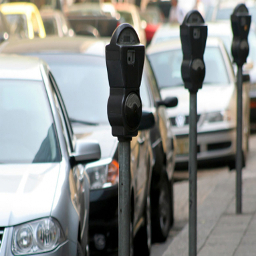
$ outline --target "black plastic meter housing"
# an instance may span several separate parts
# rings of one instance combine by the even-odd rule
[[[231,16],[231,23],[233,34],[233,38],[231,50],[234,60],[235,63],[240,67],[245,63],[249,53],[248,35],[249,33],[251,21],[251,16],[248,11],[247,7],[243,4],[238,4],[235,8],[232,15]]]
[[[125,23],[117,27],[112,36],[110,43],[106,47],[106,61],[110,91],[110,97],[109,95],[107,110],[109,122],[112,127],[112,135],[118,137],[119,139],[126,138],[130,138],[137,135],[142,113],[142,106],[139,89],[140,87],[145,55],[145,46],[140,43],[137,33],[131,25]]]
[[[187,88],[190,92],[195,93],[202,87],[203,82],[205,75],[205,65],[203,57],[205,49],[207,36],[207,27],[204,23],[204,20],[201,14],[197,10],[193,10],[188,12],[180,26],[180,35],[182,46],[183,55],[183,59],[181,69],[182,78],[185,84],[185,88]]]

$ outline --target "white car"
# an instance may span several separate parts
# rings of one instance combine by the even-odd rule
[[[256,67],[255,63],[256,55],[256,40],[255,25],[256,24],[252,23],[250,28],[250,32],[248,38],[250,51],[248,56],[247,61],[243,66],[243,71],[245,74],[249,74],[250,82],[250,90],[249,94],[250,98],[250,129],[255,131],[256,127]],[[207,22],[208,32],[208,36],[220,38],[223,42],[226,48],[232,62],[233,58],[231,52],[231,47],[233,36],[231,25],[230,21],[226,20],[225,21],[211,22]],[[180,29],[178,25],[163,24],[156,32],[151,41],[151,45],[166,41],[173,39],[176,39],[180,37]],[[233,65],[234,70],[236,70],[236,65]]]
[[[236,97],[237,91],[233,69],[227,53],[222,41],[216,38],[208,38],[204,57],[206,68],[206,75],[204,81],[203,88],[199,90],[197,97],[197,110],[198,114],[197,119],[198,138],[197,157],[199,163],[222,160],[232,168],[235,166],[236,143],[236,125],[237,101]],[[175,134],[177,139],[177,145],[176,166],[187,164],[189,156],[189,91],[185,89],[181,74],[182,53],[180,40],[173,40],[152,45],[148,47],[147,54],[156,76],[161,95],[163,99],[169,96],[175,96],[179,99],[177,107],[167,110]],[[249,84],[245,83],[243,87],[243,148],[244,156],[246,156],[249,134]]]
[[[0,224],[0,255],[36,255],[53,256],[88,255],[88,229],[90,188],[89,179],[82,164],[90,162],[100,158],[100,148],[98,142],[77,140],[73,133],[61,95],[46,63],[36,58],[11,55],[0,55],[0,62],[0,164],[0,203],[1,207]]]

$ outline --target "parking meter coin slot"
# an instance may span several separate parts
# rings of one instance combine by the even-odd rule
[[[136,94],[137,93],[131,92],[127,97],[125,101],[124,108],[125,120],[127,124],[128,127],[132,130],[137,129],[140,123],[140,121],[142,113],[142,105],[140,97]]]
[[[205,49],[206,42],[207,36],[207,27],[204,23],[204,21],[201,15],[198,11],[193,10],[187,14],[180,28],[180,36],[182,45],[183,57],[181,68],[182,77],[185,84],[185,88],[192,92],[196,93],[202,86],[205,75],[205,65],[203,57]]]
[[[238,66],[242,66],[245,63],[249,53],[249,50],[248,37],[251,21],[251,16],[248,11],[247,7],[243,4],[239,4],[234,10],[233,14],[231,16],[231,23],[233,34],[233,38],[231,50],[234,60],[234,61]]]

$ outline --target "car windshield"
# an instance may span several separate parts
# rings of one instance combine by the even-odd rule
[[[149,58],[158,82],[160,88],[167,87],[183,86],[183,81],[181,75],[181,65],[183,56],[181,49],[176,49],[174,50],[166,51],[150,55]],[[207,47],[205,51],[204,58],[206,69],[206,73],[204,81],[204,84],[227,84],[229,81],[226,68],[219,48],[215,47]]]
[[[60,161],[60,155],[59,148],[57,143],[51,110],[43,83],[36,81],[6,80],[1,80],[0,87],[0,164],[13,163],[46,163]]]
[[[40,55],[40,58],[44,59],[49,65],[60,89],[69,115],[72,120],[80,121],[85,124],[97,124],[102,123],[108,124],[107,109],[107,103],[109,95],[109,86],[106,65],[105,58],[81,55]],[[141,85],[141,97],[143,102],[148,105],[148,99],[146,93],[145,85]]]
[[[11,32],[15,34],[17,34],[23,38],[26,37],[28,37],[28,33],[27,20],[26,16],[23,14],[8,14],[6,15],[5,15],[10,25]]]

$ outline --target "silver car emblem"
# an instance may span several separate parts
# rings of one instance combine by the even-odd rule
[[[185,120],[186,120],[185,116],[181,115],[177,115],[179,116],[176,116],[175,121],[177,127],[183,127],[185,124]]]

